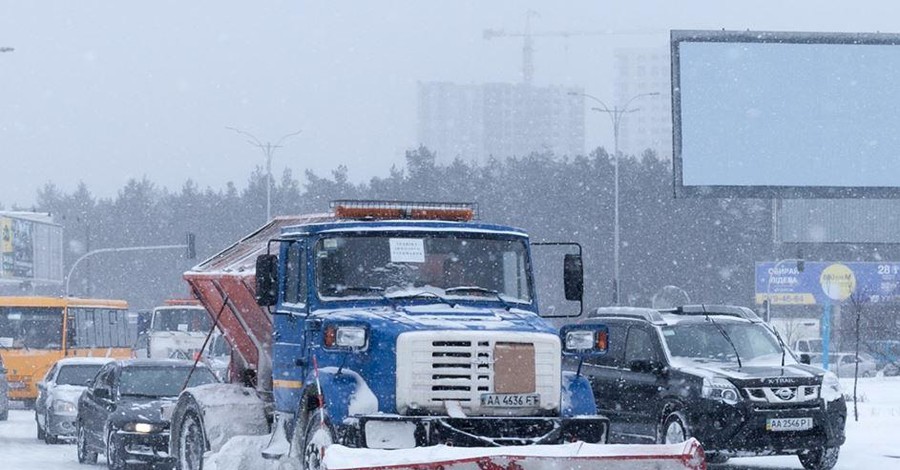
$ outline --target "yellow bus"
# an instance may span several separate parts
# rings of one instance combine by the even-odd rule
[[[129,325],[126,302],[121,300],[86,299],[55,297],[0,297],[0,352],[8,372],[9,390],[8,395],[11,400],[21,400],[30,405],[37,396],[37,384],[56,361],[64,357],[85,356],[122,358],[131,357],[135,333]]]

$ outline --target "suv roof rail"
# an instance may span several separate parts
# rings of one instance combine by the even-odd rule
[[[746,307],[730,305],[712,305],[701,304],[697,305],[686,305],[670,309],[662,309],[660,312],[678,315],[692,316],[699,315],[715,315],[730,316],[744,319],[753,322],[762,322],[762,319],[752,310]]]
[[[590,313],[588,317],[622,317],[639,319],[656,324],[665,324],[665,320],[658,310],[647,308],[625,307],[601,307]]]

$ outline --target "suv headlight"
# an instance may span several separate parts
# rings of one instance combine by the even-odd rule
[[[827,372],[823,375],[823,379],[820,393],[820,397],[827,402],[843,399],[843,395],[840,383],[838,378],[833,372]]]
[[[77,413],[77,408],[75,404],[71,402],[63,400],[53,400],[51,408],[54,413],[66,413],[68,414]]]
[[[704,378],[702,386],[702,397],[722,402],[731,405],[737,404],[740,400],[740,395],[737,389],[731,382],[724,378],[720,377],[714,377],[712,378]]]

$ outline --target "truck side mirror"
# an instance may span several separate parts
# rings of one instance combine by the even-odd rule
[[[581,256],[577,254],[566,254],[564,258],[564,287],[566,300],[575,301],[581,301],[583,297],[583,265]]]
[[[255,273],[256,285],[256,300],[258,305],[263,306],[271,306],[276,304],[277,298],[277,272],[278,264],[277,255],[267,254],[257,256]]]

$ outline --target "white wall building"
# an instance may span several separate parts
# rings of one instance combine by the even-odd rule
[[[640,48],[617,48],[614,54],[615,59],[613,83],[614,102],[610,106],[623,105],[634,96],[643,93],[659,92],[660,96],[639,98],[633,102],[630,108],[639,108],[637,112],[625,114],[621,120],[619,141],[620,151],[626,155],[639,155],[648,148],[655,150],[661,158],[671,159],[672,153],[671,77],[670,53],[668,47],[642,47]]]

